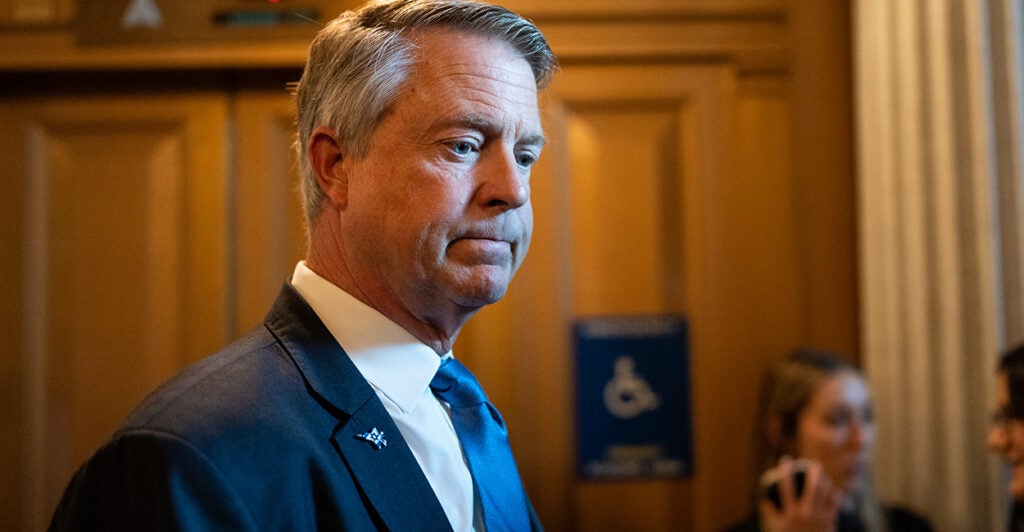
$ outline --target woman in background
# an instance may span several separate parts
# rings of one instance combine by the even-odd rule
[[[761,392],[757,432],[758,466],[765,472],[761,481],[777,480],[775,503],[767,496],[763,483],[758,490],[755,513],[743,522],[729,529],[733,532],[750,531],[930,531],[930,526],[924,520],[905,510],[881,505],[871,492],[870,469],[875,435],[871,395],[863,376],[854,365],[833,354],[817,351],[798,351],[772,369],[766,376]]]
[[[996,399],[998,408],[992,418],[993,423],[988,436],[988,444],[990,449],[1001,457],[1008,466],[1010,475],[1008,490],[1012,505],[1008,529],[1012,532],[1024,532],[1024,343],[1005,352],[1000,358],[997,368]]]

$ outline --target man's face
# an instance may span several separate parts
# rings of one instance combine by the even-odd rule
[[[428,30],[412,35],[418,46],[417,60],[392,109],[385,115],[372,136],[367,156],[343,161],[348,179],[348,199],[342,215],[346,235],[343,243],[348,269],[371,301],[400,305],[422,322],[442,321],[447,315],[472,311],[500,299],[526,254],[532,232],[529,175],[544,142],[537,103],[536,81],[528,64],[506,43],[444,30]]]
[[[1008,380],[1005,374],[1001,373],[997,377],[996,397],[997,401],[997,413],[994,417],[993,424],[988,436],[988,445],[991,450],[1000,456],[1009,467],[1011,475],[1008,490],[1010,494],[1015,500],[1024,501],[1024,420],[1012,418],[1006,415],[1010,410],[1010,397]]]

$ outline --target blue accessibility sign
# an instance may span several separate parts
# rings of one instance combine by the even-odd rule
[[[579,476],[584,480],[647,479],[685,478],[692,475],[693,458],[688,355],[688,328],[685,318],[672,315],[615,316],[580,319],[574,327],[577,379],[577,431]]]

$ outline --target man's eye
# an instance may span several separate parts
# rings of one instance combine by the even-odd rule
[[[533,165],[536,161],[537,157],[530,153],[524,153],[517,156],[517,162],[520,166],[525,167],[529,167]]]
[[[474,147],[471,142],[463,141],[458,141],[451,144],[451,148],[453,152],[459,155],[468,155],[474,151]]]

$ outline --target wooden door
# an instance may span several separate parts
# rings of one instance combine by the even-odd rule
[[[221,346],[227,338],[225,218],[226,98],[215,93],[186,93],[176,95],[56,96],[43,99],[8,98],[0,102],[0,160],[4,237],[4,358],[0,370],[6,403],[0,414],[4,430],[2,464],[5,475],[0,494],[6,508],[0,528],[43,530],[73,470],[105,440],[133,405],[175,371]]]

